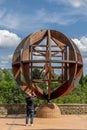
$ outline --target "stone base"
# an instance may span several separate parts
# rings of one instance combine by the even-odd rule
[[[47,118],[56,118],[60,117],[61,113],[59,108],[56,104],[52,103],[46,103],[41,105],[40,105],[36,113],[36,117]]]

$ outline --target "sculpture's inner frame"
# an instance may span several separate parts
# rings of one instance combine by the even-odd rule
[[[79,81],[82,74],[82,58],[80,53],[78,49],[72,40],[68,38],[63,34],[59,32],[51,30],[42,30],[30,35],[23,40],[16,49],[14,53],[12,65],[13,71],[13,73],[19,85],[21,85],[22,90],[23,90],[28,94],[34,92],[38,98],[46,99],[48,100],[60,97],[61,96],[65,95],[71,91],[77,84]],[[38,72],[37,78],[36,76],[34,79],[33,71],[36,69],[40,70]],[[55,83],[57,87],[56,88],[55,90],[52,88],[54,83]]]

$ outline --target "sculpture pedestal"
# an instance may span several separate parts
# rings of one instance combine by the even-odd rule
[[[47,118],[56,118],[60,117],[61,113],[59,107],[54,103],[45,103],[41,105],[40,105],[36,113],[36,117]]]

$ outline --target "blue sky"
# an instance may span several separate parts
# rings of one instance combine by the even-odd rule
[[[51,29],[59,31],[63,33],[69,37],[73,40],[74,40],[81,52],[83,58],[84,68],[84,74],[87,74],[87,0],[0,0],[0,68],[11,68],[11,64],[12,56],[14,52],[15,49],[22,39],[31,33],[35,32],[42,29]]]

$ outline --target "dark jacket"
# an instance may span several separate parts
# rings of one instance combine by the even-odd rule
[[[35,97],[27,97],[26,100],[27,106],[26,104],[27,112],[33,110],[34,110],[34,103]]]

